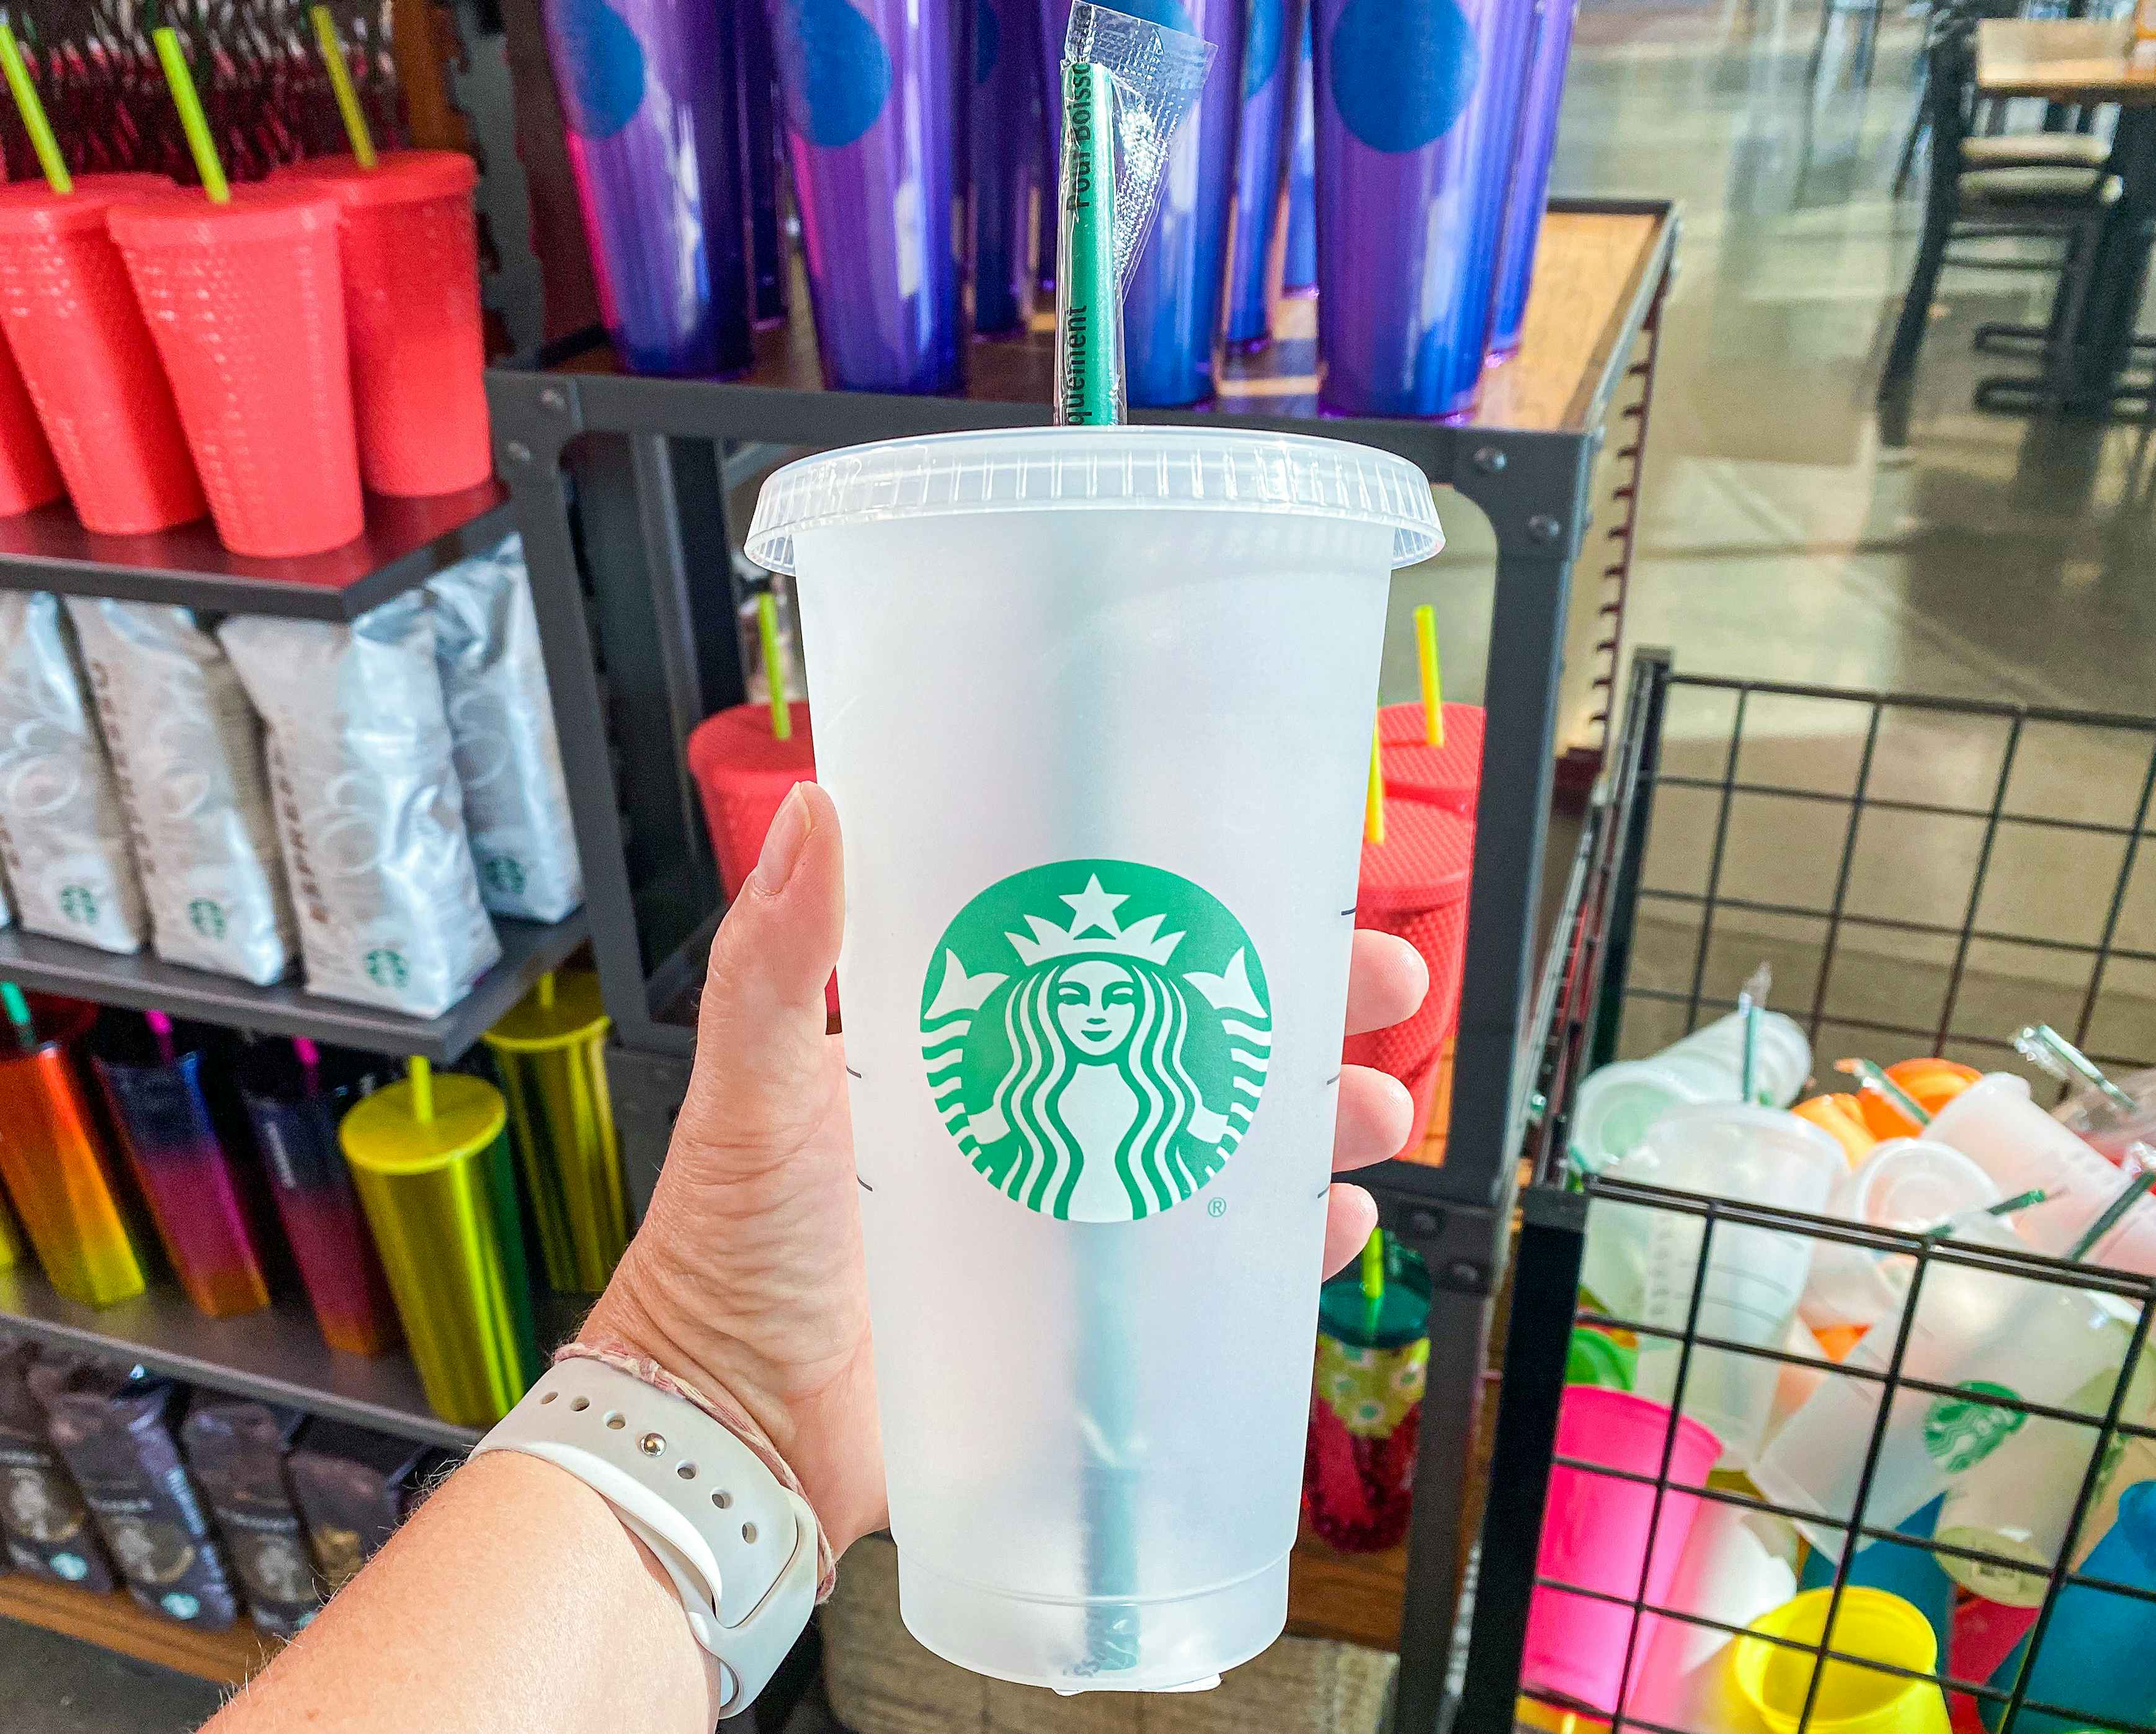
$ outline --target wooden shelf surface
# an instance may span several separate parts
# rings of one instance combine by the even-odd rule
[[[0,1575],[0,1618],[15,1620],[224,1686],[238,1686],[267,1664],[279,1645],[245,1619],[227,1631],[210,1631],[178,1623],[143,1610],[122,1591],[102,1594],[50,1583],[20,1572]]]

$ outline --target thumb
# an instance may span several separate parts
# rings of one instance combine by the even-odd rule
[[[790,792],[770,826],[758,862],[717,929],[699,1015],[697,1055],[683,1119],[700,1143],[788,1149],[806,1139],[826,1107],[824,1072],[828,1062],[825,986],[836,962],[844,927],[843,862],[836,810],[827,792],[805,782]]]

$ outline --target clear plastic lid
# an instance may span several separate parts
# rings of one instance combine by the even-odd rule
[[[947,435],[850,447],[799,461],[772,475],[762,488],[745,545],[751,559],[777,573],[795,570],[794,537],[802,530],[892,518],[1019,511],[1203,510],[1337,519],[1384,524],[1393,531],[1392,566],[1408,566],[1428,558],[1443,545],[1428,479],[1407,460],[1374,449],[1324,438],[1234,430],[1110,426],[1039,428]]]

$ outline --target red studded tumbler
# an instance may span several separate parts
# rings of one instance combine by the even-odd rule
[[[341,250],[346,311],[362,477],[372,491],[395,496],[430,496],[474,487],[492,473],[475,224],[470,198],[478,175],[471,157],[454,150],[384,152],[371,171],[349,156],[317,159],[278,170],[272,184],[303,181],[334,191],[343,203]]]
[[[113,205],[108,221],[163,362],[221,541],[235,553],[275,558],[323,552],[355,539],[363,525],[339,255],[340,204],[332,193],[306,188],[259,187],[218,205],[195,191]]]
[[[56,498],[62,490],[61,476],[38,422],[33,403],[8,346],[0,342],[0,517],[17,515]]]
[[[200,517],[208,508],[162,364],[105,220],[114,202],[171,192],[169,178],[151,173],[81,176],[69,195],[55,194],[41,179],[0,187],[0,321],[79,518],[92,532],[123,536],[162,529]]]
[[[1414,944],[1429,969],[1429,990],[1421,1009],[1406,1022],[1347,1040],[1344,1060],[1386,1071],[1414,1089],[1437,1061],[1445,1040],[1456,1027],[1474,851],[1474,826],[1439,805],[1389,797],[1385,803],[1385,842],[1363,845],[1356,926],[1391,933]]]
[[[1475,817],[1479,790],[1486,715],[1481,707],[1449,702],[1443,705],[1444,745],[1428,745],[1425,712],[1419,701],[1384,707],[1380,713],[1381,750],[1388,794],[1436,804],[1469,821]]]

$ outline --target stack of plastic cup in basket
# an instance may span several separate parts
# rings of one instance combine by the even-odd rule
[[[1680,1106],[1743,1101],[1743,1016],[1732,1012],[1646,1059],[1605,1064],[1581,1082],[1570,1123],[1570,1150],[1574,1164],[1589,1173],[1602,1171],[1631,1151],[1650,1125],[1665,1113]],[[1810,1048],[1798,1025],[1781,1013],[1763,1012],[1755,1044],[1753,1099],[1786,1106],[1801,1093],[1811,1069]]]

